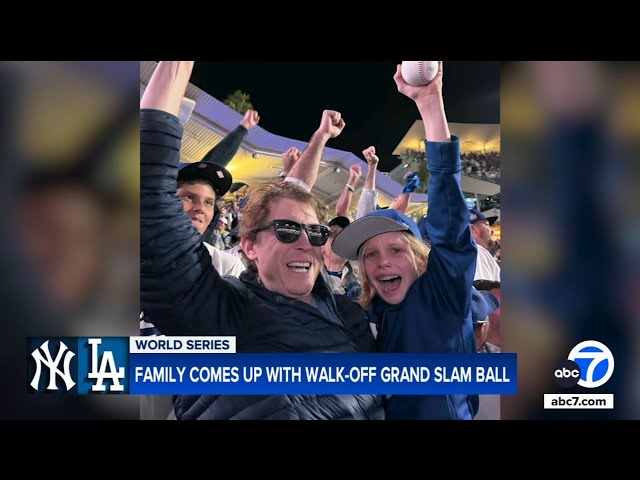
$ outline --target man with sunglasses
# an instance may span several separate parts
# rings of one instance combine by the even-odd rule
[[[321,248],[326,242],[330,229],[324,225],[326,208],[317,197],[290,182],[263,185],[252,191],[249,201],[243,210],[240,232],[243,253],[247,260],[247,268],[238,279],[220,276],[208,261],[200,237],[189,226],[189,220],[182,212],[174,189],[183,130],[176,116],[193,68],[193,62],[160,62],[141,100],[141,259],[145,275],[141,275],[141,305],[166,335],[235,335],[238,353],[284,352],[315,353],[346,353],[372,351],[374,342],[366,315],[360,306],[345,296],[335,296],[319,274],[322,266]],[[182,395],[175,399],[176,416],[180,419],[383,419],[384,415],[380,398],[373,395],[206,395],[202,396]],[[305,163],[319,156],[326,142],[340,134],[344,125],[339,112],[325,111],[319,128],[290,174],[308,185],[314,184],[317,172],[305,170]]]

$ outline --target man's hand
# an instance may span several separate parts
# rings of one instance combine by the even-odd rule
[[[260,117],[257,111],[250,109],[245,112],[244,117],[240,124],[241,125],[248,130],[258,125]]]
[[[339,112],[330,110],[323,111],[320,127],[319,126],[318,133],[329,136],[327,138],[334,138],[340,135],[345,126],[346,125]]]
[[[283,168],[286,172],[290,172],[296,162],[301,156],[301,152],[295,147],[291,147],[282,154],[282,158]]]
[[[362,152],[369,166],[372,167],[376,166],[378,164],[379,160],[378,156],[376,154],[376,150],[374,146],[370,146]]]

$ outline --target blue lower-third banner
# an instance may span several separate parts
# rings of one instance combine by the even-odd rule
[[[359,354],[319,353],[315,354],[135,353],[129,355],[129,394],[406,394],[515,394],[517,390],[517,355],[512,353],[488,354]]]

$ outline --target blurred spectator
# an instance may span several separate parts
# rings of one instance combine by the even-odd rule
[[[25,365],[24,339],[28,336],[67,336],[90,335],[125,336],[136,333],[129,320],[138,308],[138,272],[137,265],[139,225],[138,218],[138,134],[139,62],[18,62],[0,66],[0,99],[3,105],[1,120],[3,136],[11,145],[3,143],[2,208],[3,228],[0,235],[0,267],[5,275],[0,302],[6,334],[1,342],[2,362],[0,411],[5,419],[138,419],[137,398],[128,396],[27,395],[26,377],[16,366]],[[5,81],[13,77],[19,79],[5,98]]]
[[[637,181],[628,168],[638,164],[637,159],[625,165],[619,141],[620,128],[638,131],[637,66],[576,61],[572,62],[533,62],[504,65],[502,86],[503,108],[502,124],[503,144],[509,148],[510,192],[505,202],[509,207],[509,319],[504,328],[505,349],[518,352],[518,394],[503,398],[502,417],[506,419],[621,419],[638,418],[637,398],[630,398],[627,388],[637,385],[637,337],[629,327],[634,322],[623,310],[626,295],[634,295],[631,279],[620,274],[628,268],[637,279],[637,241],[631,240],[632,250],[621,252],[615,235],[635,220],[631,213],[637,209]],[[615,357],[615,371],[605,385],[588,390],[580,386],[564,388],[555,383],[553,373],[578,343],[586,340],[595,340],[605,344]],[[544,393],[583,394],[615,393],[615,409],[545,409],[542,400]],[[618,100],[632,114],[617,124],[609,117],[612,107],[610,100],[621,94],[623,85],[628,82],[635,94],[628,90]],[[635,253],[635,259],[620,253]]]
[[[230,241],[229,233],[227,229],[227,225],[228,223],[227,219],[223,217],[218,222],[216,225],[216,229],[213,234],[213,246],[220,250],[224,250],[230,247],[229,243]]]
[[[29,180],[18,207],[19,230],[23,237],[23,242],[29,263],[42,280],[52,299],[69,314],[94,300],[94,294],[99,292],[97,286],[104,275],[107,259],[103,254],[108,243],[107,214],[107,200],[75,172],[53,172],[46,174],[38,174]]]

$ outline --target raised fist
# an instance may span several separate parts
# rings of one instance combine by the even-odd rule
[[[379,159],[376,154],[376,150],[374,146],[370,146],[362,152],[369,166],[374,166],[378,164],[379,160]]]
[[[346,124],[342,118],[341,113],[336,111],[330,110],[325,110],[322,115],[320,127],[318,131],[321,133],[327,134],[330,138],[334,138],[340,135]]]
[[[281,155],[281,159],[282,157],[283,168],[286,172],[290,172],[296,162],[301,156],[301,152],[295,147],[291,147]]]
[[[248,130],[258,125],[260,117],[257,111],[250,109],[245,112],[244,117],[240,124]]]

